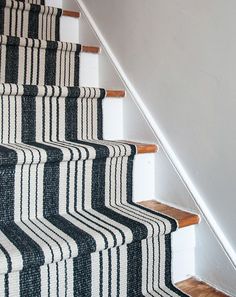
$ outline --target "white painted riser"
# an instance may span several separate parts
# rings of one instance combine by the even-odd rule
[[[183,280],[195,274],[195,227],[191,226],[186,228],[180,229],[176,232],[172,234],[172,238],[173,252],[172,251],[173,260],[172,264],[173,280],[175,282]],[[155,186],[156,182],[155,177],[155,154],[136,155],[134,163],[134,172],[133,193],[135,201],[147,200],[159,198],[160,197],[155,197]],[[104,120],[104,139],[120,140],[124,138],[123,113],[123,99],[106,98],[103,102],[103,106],[104,112],[103,116]],[[103,87],[105,86],[99,84],[99,73],[110,73],[110,68],[106,71],[99,71],[99,55],[93,54],[81,53],[80,86]],[[61,40],[71,42],[80,43],[80,25],[83,29],[83,45],[91,45],[91,38],[92,34],[90,27],[85,23],[81,24],[80,22],[85,22],[83,18],[78,19],[69,17],[62,17],[61,36]],[[49,5],[59,7],[66,7],[62,0],[46,0],[46,4]],[[114,86],[121,85],[121,82],[114,81],[114,85],[109,85],[110,90],[114,88]],[[102,66],[109,65],[109,58],[104,64],[104,54],[102,58],[103,59]],[[66,1],[67,3],[66,9],[70,9],[69,5],[71,1]],[[88,40],[86,40],[86,34],[88,33]],[[92,39],[96,40],[96,36],[92,37]],[[109,78],[101,80],[104,81],[109,80]],[[116,73],[112,76],[116,77]]]

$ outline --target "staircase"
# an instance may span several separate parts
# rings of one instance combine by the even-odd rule
[[[125,91],[100,88],[96,85],[82,84],[92,79],[94,67],[80,58],[85,54],[99,56],[100,47],[83,45],[60,40],[61,26],[80,17],[80,13],[47,6],[43,0],[16,1],[12,0],[0,0],[0,111],[1,116],[0,129],[0,296],[68,296],[93,297],[189,296],[172,284],[172,232],[199,223],[199,216],[181,211],[151,200],[135,203],[133,165],[138,155],[157,153],[158,147],[154,144],[145,144],[124,140],[104,140],[104,134],[106,111],[103,104],[108,98],[108,104],[117,99],[125,97]]]

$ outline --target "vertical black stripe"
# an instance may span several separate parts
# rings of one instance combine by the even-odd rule
[[[66,140],[76,140],[77,138],[78,120],[77,118],[78,114],[77,101],[81,99],[74,98],[70,98],[69,96],[64,100],[66,100],[65,105],[65,134]]]
[[[58,263],[56,263],[56,283],[57,293],[57,297],[61,297],[59,295],[59,270]]]
[[[47,265],[47,271],[48,285],[48,297],[52,296],[51,295],[50,292],[51,284],[50,271],[50,267],[51,266]]]
[[[127,261],[128,265],[127,272],[127,296],[132,297],[142,296],[142,252],[141,241],[127,245]]]
[[[29,268],[21,271],[20,274],[20,296],[23,297],[30,297],[41,296],[41,278],[40,267],[32,267],[34,268]]]
[[[39,15],[41,8],[39,5],[31,4],[31,8],[29,12],[29,16],[28,31],[28,37],[31,38],[35,38],[35,39],[39,38],[38,34],[39,28]],[[45,27],[44,29],[46,29]]]
[[[55,19],[56,26],[55,27],[55,40],[58,41],[60,40],[60,18],[62,14],[62,10],[60,9],[59,8],[56,16]]]
[[[121,263],[120,258],[120,247],[119,247],[115,250],[117,250],[117,270],[116,268],[117,272],[117,297],[123,297],[120,294],[120,286],[121,288],[120,279],[120,274],[121,270],[120,272],[121,268],[120,263]]]
[[[72,296],[90,297],[91,295],[91,288],[92,284],[91,275],[91,256],[88,252],[86,254],[78,256],[79,257],[74,258],[73,262],[74,272],[73,278],[74,284],[74,295]]]
[[[45,84],[48,85],[56,85],[56,80],[57,62],[56,64],[57,50],[58,44],[54,42],[50,41],[47,41],[47,44],[45,56]]]
[[[112,272],[113,272],[112,261],[111,249],[109,249],[108,252],[108,297],[112,297]]]
[[[74,86],[80,86],[80,57],[81,45],[77,45],[76,52],[75,51],[74,70],[75,70],[74,73]]]
[[[9,274],[5,274],[4,278],[5,292],[5,297],[9,297]]]
[[[103,115],[102,100],[98,99],[100,100],[97,100],[97,138],[101,140],[102,138],[103,140]]]
[[[103,297],[103,256],[102,252],[99,252],[99,281],[100,285],[99,292],[99,297]]]
[[[46,163],[44,166],[44,203],[43,207],[44,211],[43,215],[46,217],[58,214],[59,210],[59,184],[60,164],[58,163]]]
[[[2,0],[1,2],[0,9],[0,34],[3,35],[4,33],[4,26],[5,20],[4,9],[6,5],[6,0]]]
[[[15,172],[15,167],[14,165],[8,166],[1,166],[0,169],[0,223],[5,223],[10,222],[14,220],[14,200]],[[7,154],[8,153],[16,160],[17,160],[17,156],[15,152],[5,148]],[[1,146],[1,150],[3,149]]]
[[[18,82],[18,77],[19,57],[19,39],[13,38],[9,36],[7,38],[7,43],[10,43],[10,45],[6,45],[6,54],[5,81],[7,83],[13,83],[17,84]],[[11,44],[12,42],[12,46]]]
[[[34,95],[29,96],[29,93],[36,94],[37,94],[38,90],[37,86],[25,86],[24,89],[24,93],[22,97],[22,141],[26,143],[29,142],[34,142],[36,137],[36,104],[35,99],[36,99]]]

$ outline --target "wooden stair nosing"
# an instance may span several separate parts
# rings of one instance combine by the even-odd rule
[[[98,54],[102,51],[101,50],[100,47],[96,46],[92,46],[82,45],[81,48],[81,52],[85,53]]]
[[[80,12],[73,11],[67,10],[63,10],[63,11],[62,15],[65,16],[69,17],[78,18],[80,17]]]
[[[125,96],[125,91],[121,90],[106,90],[106,94],[105,97],[108,98],[124,98]]]
[[[142,143],[133,141],[125,140],[118,140],[120,141],[128,144],[132,144],[136,146],[137,150],[138,155],[139,154],[156,153],[158,150],[158,146],[155,144]]]
[[[107,90],[106,93],[106,97],[119,98],[123,98],[127,95],[126,94],[125,90]]]
[[[179,289],[193,297],[229,297],[229,296],[222,292],[218,291],[214,288],[207,284],[192,277],[186,280],[180,282],[176,284]]]
[[[200,222],[200,218],[199,215],[189,212],[178,209],[154,200],[150,200],[146,201],[142,201],[138,203],[143,206],[164,214],[168,216],[172,217],[177,220],[179,227],[179,228],[183,228],[189,226],[198,224]]]

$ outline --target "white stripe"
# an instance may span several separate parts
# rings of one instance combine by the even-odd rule
[[[127,262],[128,258],[127,251],[127,247],[128,246],[124,245],[119,248],[120,250],[120,293],[119,297],[127,296],[127,288],[128,270],[128,264]]]
[[[44,265],[40,267],[41,283],[41,296],[46,297],[48,297],[48,290],[49,286],[48,279],[48,265]]]
[[[9,297],[20,297],[20,273],[18,272],[13,272],[15,273],[10,273],[8,274],[9,280]]]
[[[100,290],[100,286],[101,282],[100,277],[100,270],[99,253],[92,253],[91,256],[91,297],[97,297]],[[122,296],[127,296],[125,295],[124,295]]]

